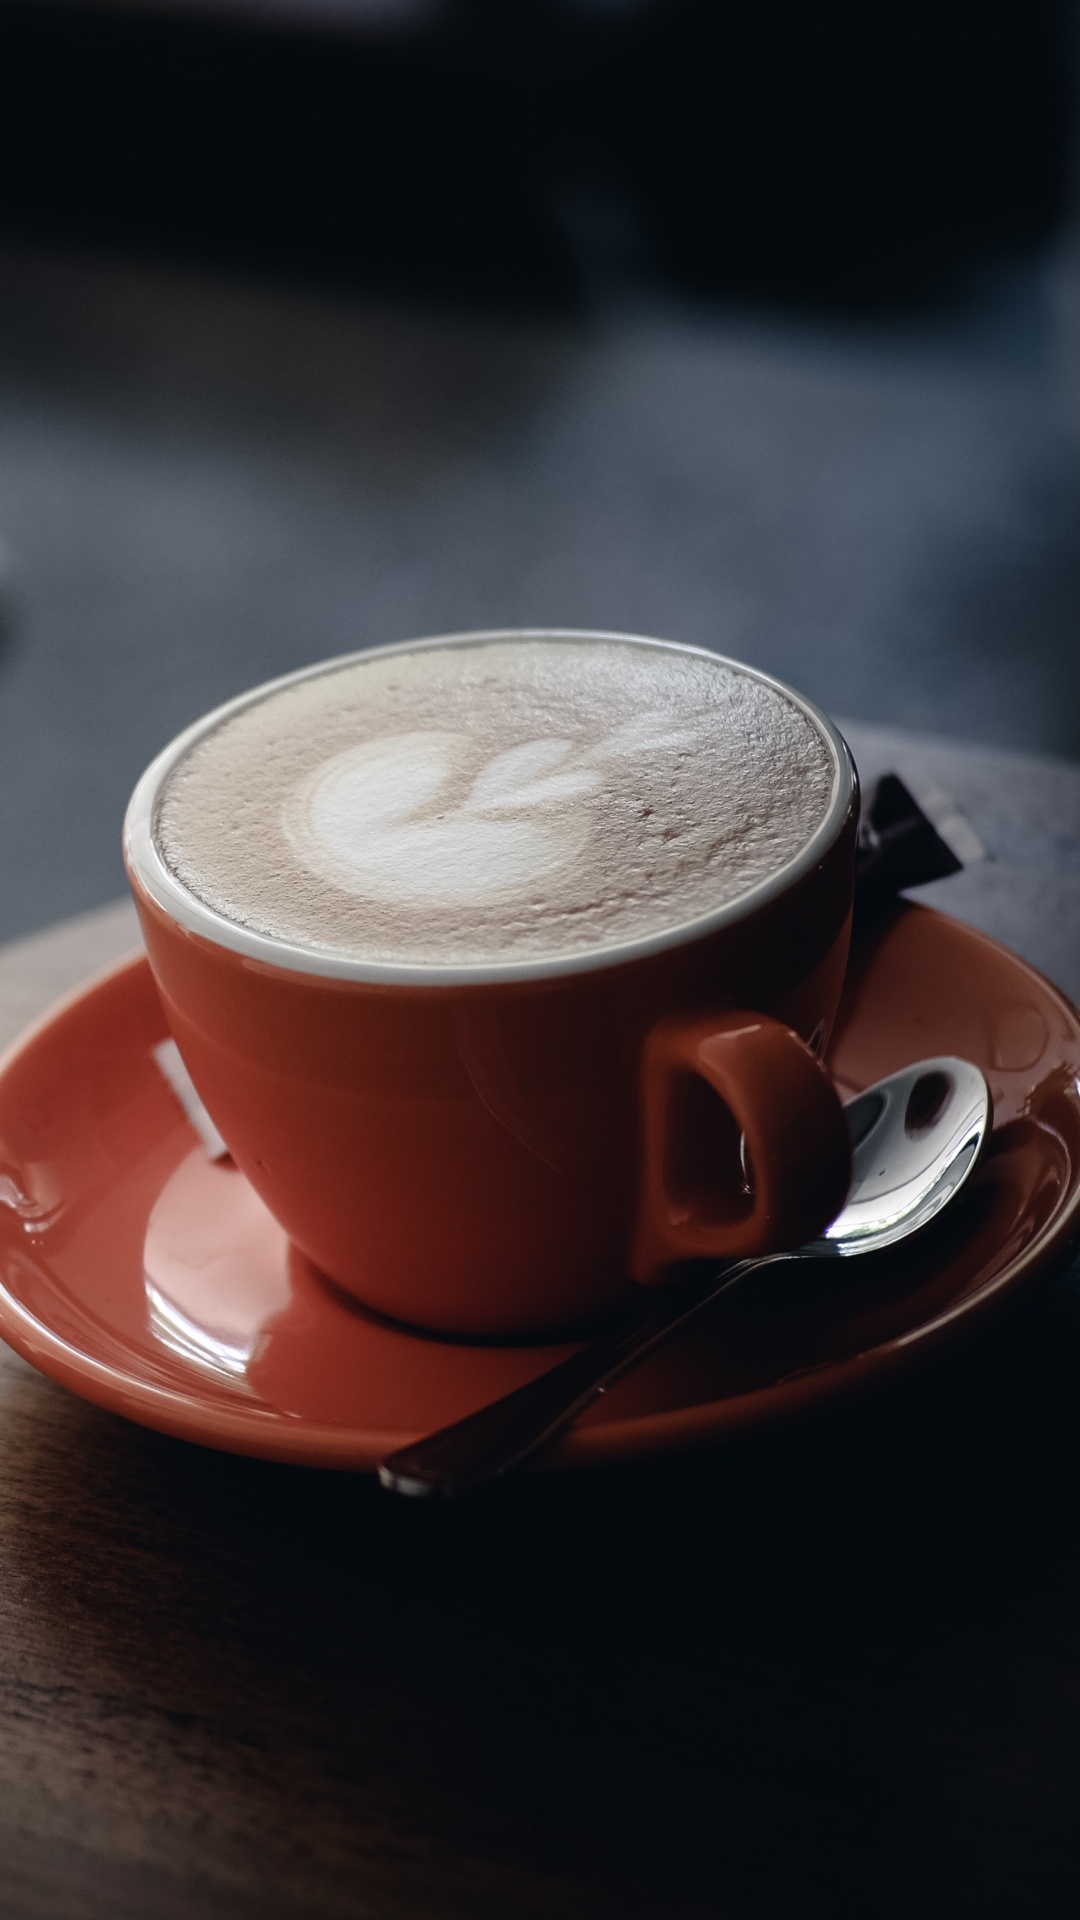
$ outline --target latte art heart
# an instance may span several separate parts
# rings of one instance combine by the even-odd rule
[[[466,733],[416,731],[368,742],[342,753],[312,776],[288,811],[287,832],[298,857],[315,873],[359,896],[427,905],[479,904],[533,889],[543,878],[576,862],[588,831],[588,816],[578,802],[602,786],[601,762],[649,742],[692,743],[693,733],[647,717],[584,749],[565,738],[518,742],[477,765],[476,742]]]
[[[570,803],[597,783],[589,771],[544,777],[542,766],[556,763],[570,751],[569,742],[534,742],[506,752],[487,762],[459,805],[449,799],[470,756],[467,735],[417,731],[353,748],[316,773],[289,820],[288,833],[299,857],[313,870],[346,890],[376,898],[436,905],[488,901],[529,886],[573,858],[582,834],[581,815],[575,820]]]
[[[521,636],[354,657],[268,689],[200,738],[162,788],[154,832],[160,856],[184,888],[233,922],[294,946],[384,963],[468,965],[590,952],[689,923],[758,885],[793,858],[826,816],[836,771],[832,747],[811,716],[782,690],[712,656],[600,637]]]

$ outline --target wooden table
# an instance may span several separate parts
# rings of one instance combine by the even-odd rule
[[[396,1503],[368,1481],[221,1456],[146,1432],[72,1398],[4,1350],[0,1359],[0,1904],[4,1920],[216,1916],[455,1920],[853,1916],[1058,1916],[1080,1908],[1080,1289],[1070,1277],[949,1359],[862,1404],[688,1460],[522,1482],[457,1508]],[[997,858],[925,893],[1011,943],[1080,1000],[1080,768],[850,727],[863,773],[891,766],[947,787]],[[135,942],[133,914],[120,904],[0,952],[0,1031],[8,1038],[54,996]]]

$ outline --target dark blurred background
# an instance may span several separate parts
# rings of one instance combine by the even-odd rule
[[[514,623],[619,627],[711,645],[780,672],[837,714],[1080,757],[1080,267],[1074,130],[1076,11],[1049,0],[710,0],[133,0],[127,5],[0,4],[0,939],[120,893],[119,826],[127,793],[150,755],[198,712],[257,680],[347,648],[456,628]]]

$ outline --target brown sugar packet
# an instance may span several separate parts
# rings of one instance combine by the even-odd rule
[[[910,888],[957,872],[988,856],[973,830],[946,795],[935,789],[925,789],[919,801],[901,776],[891,772],[881,775],[864,795],[856,865],[856,903],[860,910]]]

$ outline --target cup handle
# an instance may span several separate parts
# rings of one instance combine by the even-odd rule
[[[668,1017],[651,1030],[645,1043],[642,1080],[644,1147],[642,1206],[632,1261],[635,1279],[650,1284],[671,1262],[698,1257],[736,1258],[791,1249],[820,1234],[843,1206],[851,1176],[851,1150],[841,1103],[823,1067],[793,1030],[764,1014],[731,1010],[718,1014]]]

